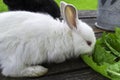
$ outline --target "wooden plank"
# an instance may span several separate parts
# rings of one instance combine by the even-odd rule
[[[88,66],[80,59],[82,58],[76,58],[78,59],[74,59],[66,60],[65,62],[57,64],[45,64],[44,66],[48,67],[49,69],[49,71],[47,75],[50,75],[62,73],[70,71],[79,70],[77,69],[87,68]]]
[[[65,62],[57,64],[53,63],[49,64],[44,64],[42,65],[46,67],[50,70],[49,71],[45,76],[53,76],[57,74],[61,74],[67,72],[68,72],[72,71],[70,72],[78,70],[85,68],[89,68],[88,67],[81,59],[82,58],[77,58],[75,59],[66,60]],[[2,76],[2,74],[0,74],[0,80],[29,80],[29,78],[11,78],[7,77],[9,78]],[[36,80],[40,78],[35,78],[37,79],[33,79]]]
[[[80,11],[78,11],[79,17],[80,18],[96,18],[97,16],[97,11],[95,10],[88,10],[90,11],[86,10],[82,11],[84,10]]]
[[[64,73],[50,76],[42,77],[38,79],[41,80],[108,80],[108,79],[104,77],[97,73],[93,72],[94,71],[89,68],[85,69],[87,68],[84,69],[75,71],[69,72]]]
[[[64,73],[51,75],[41,77],[33,78],[7,78],[2,76],[1,78],[0,76],[0,80],[110,80],[108,79],[93,71],[92,69],[88,68],[84,68],[79,70],[69,71]]]

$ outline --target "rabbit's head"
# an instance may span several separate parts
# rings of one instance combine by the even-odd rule
[[[62,1],[61,4],[61,14],[63,18],[64,19],[66,24],[68,25],[72,32],[74,45],[75,51],[76,53],[80,52],[81,53],[91,53],[94,48],[96,40],[95,35],[93,30],[90,26],[78,19],[78,12],[76,8],[71,4],[68,4]]]

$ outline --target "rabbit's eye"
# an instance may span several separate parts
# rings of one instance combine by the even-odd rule
[[[92,42],[88,41],[86,41],[89,46],[91,46]]]

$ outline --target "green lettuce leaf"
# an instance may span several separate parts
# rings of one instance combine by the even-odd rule
[[[92,58],[92,56],[85,55],[81,55],[81,57],[85,63],[89,66],[94,70],[99,73],[108,78],[110,78],[110,76],[108,76],[107,71],[106,71],[108,66],[110,65],[108,64],[103,63],[105,64],[100,66],[101,65],[96,65],[98,64],[94,62]]]
[[[111,79],[114,80],[120,80],[120,62],[118,62],[114,64],[109,66],[106,70],[109,76],[111,76]]]
[[[113,64],[115,61],[116,57],[112,54],[110,54],[111,52],[110,51],[106,51],[105,48],[101,47],[100,45],[96,45],[95,50],[95,52],[93,56],[93,60],[99,65],[105,64],[104,63],[104,62]],[[107,57],[107,58],[106,59],[106,57]]]
[[[103,33],[102,37],[98,39],[97,39],[94,52],[92,56],[85,55],[81,55],[81,56],[85,63],[86,63],[92,68],[96,71],[100,73],[108,78],[112,80],[120,80],[120,28],[116,28],[115,33]]]

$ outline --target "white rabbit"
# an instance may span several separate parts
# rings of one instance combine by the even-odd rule
[[[89,26],[85,23],[80,20],[78,20],[78,13],[76,9],[73,5],[65,3],[66,2],[61,2],[61,8],[62,16],[64,17],[64,21],[55,20],[55,19],[48,15],[37,13],[28,12],[22,11],[17,11],[0,13],[0,62],[2,70],[2,74],[5,76],[16,77],[34,77],[41,76],[47,73],[48,69],[40,65],[35,66],[37,65],[35,64],[41,64],[45,62],[56,62],[56,63],[65,61],[67,59],[73,57],[77,57],[81,54],[86,53],[91,53],[94,48],[94,47],[96,40],[94,33],[91,27]]]

